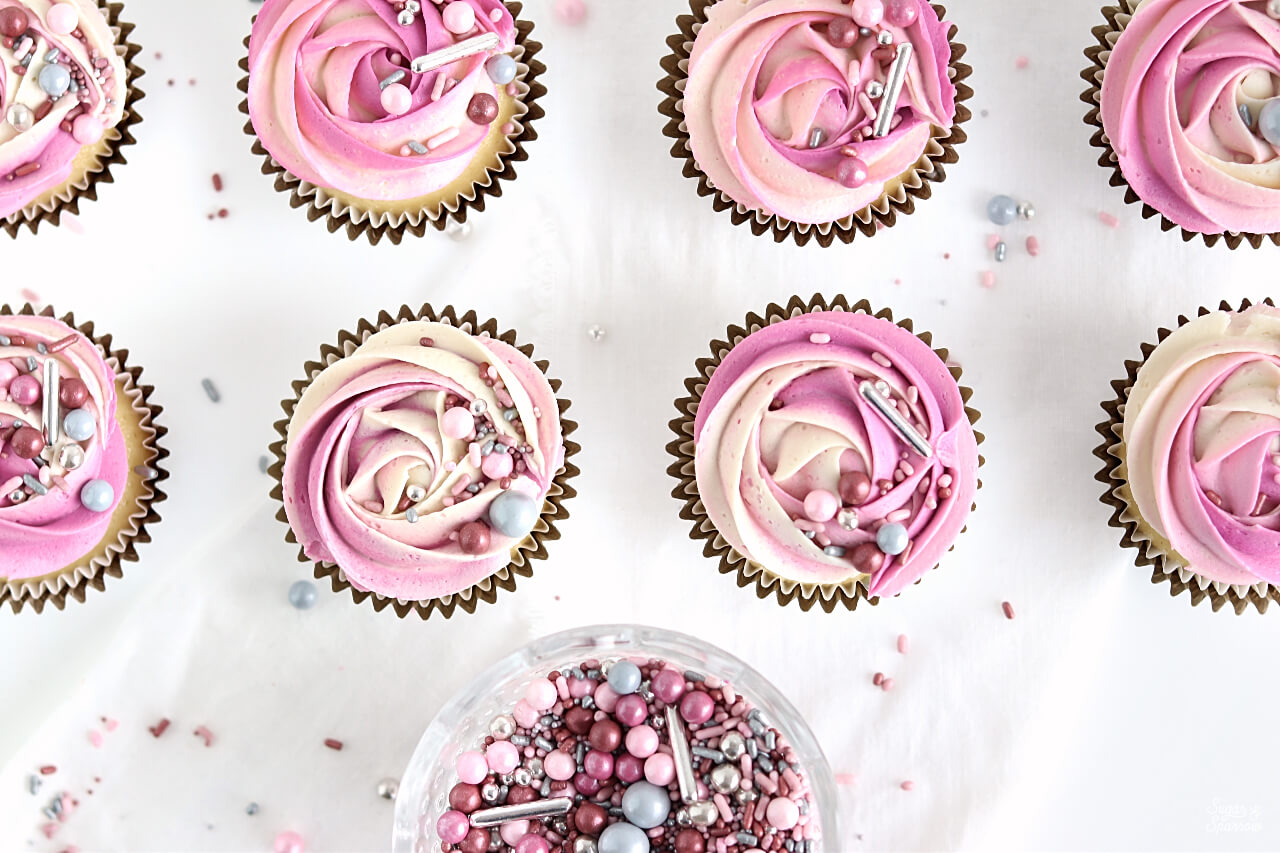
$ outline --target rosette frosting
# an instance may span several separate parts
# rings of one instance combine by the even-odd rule
[[[1280,378],[1280,312],[1264,305],[1238,312],[1218,311],[1199,317],[1177,329],[1155,348],[1140,369],[1124,409],[1123,433],[1128,483],[1136,510],[1151,529],[1165,539],[1194,572],[1210,580],[1234,584],[1280,583]]]
[[[947,29],[927,0],[896,0],[887,16],[862,37],[850,14],[867,0],[851,5],[840,0],[723,0],[710,6],[692,49],[683,106],[693,157],[714,186],[739,204],[801,223],[837,222],[881,198],[887,183],[909,171],[925,151],[935,128],[950,129],[955,115],[955,88],[947,73],[951,55]],[[900,44],[913,46],[889,131],[881,137],[872,135],[878,111],[888,108],[885,88]]]
[[[0,582],[44,576],[71,565],[92,551],[107,533],[128,476],[128,456],[125,440],[115,418],[117,403],[115,374],[95,344],[78,331],[51,317],[0,316]],[[59,402],[54,409],[60,422],[55,440],[50,441],[45,414],[44,361],[51,359],[58,363]]]
[[[695,466],[698,491],[710,519],[733,549],[778,576],[804,583],[834,586],[856,576],[871,595],[895,595],[935,566],[963,529],[977,488],[977,441],[956,382],[941,359],[919,338],[889,321],[861,313],[820,311],[766,326],[735,345],[715,371],[699,402],[695,424]],[[926,459],[862,394],[863,382],[873,385],[932,448]]]
[[[1280,230],[1280,150],[1265,139],[1256,126],[1263,106],[1280,92],[1280,22],[1266,14],[1264,0],[1147,0],[1139,5],[1119,36],[1104,69],[1100,103],[1103,126],[1124,177],[1141,199],[1180,227],[1199,233],[1240,232],[1265,234]]]
[[[489,53],[472,54],[428,73],[414,73],[409,68],[411,60],[485,33],[495,33],[499,39],[498,52],[509,52],[515,45],[515,21],[501,0],[450,0],[448,7],[424,0],[408,25],[399,23],[397,8],[385,0],[266,0],[254,24],[250,40],[248,105],[254,130],[272,157],[299,179],[365,199],[386,201],[416,198],[440,190],[461,175],[490,131],[490,123],[469,118],[471,100],[480,93],[497,100],[500,89],[485,70]],[[474,21],[471,31],[458,34],[446,27],[443,16],[449,7],[467,7],[462,17]],[[403,86],[403,102],[388,110],[384,89]]]
[[[564,445],[557,401],[548,380],[533,362],[513,346],[439,323],[416,321],[389,326],[316,375],[302,394],[288,426],[282,480],[284,504],[290,524],[308,559],[337,564],[356,587],[405,601],[420,601],[460,592],[511,563],[511,552],[533,525],[564,461]]]
[[[115,45],[115,38],[100,9],[90,0],[0,0],[0,176],[0,218],[9,216],[69,179],[74,161],[84,147],[98,142],[107,128],[116,126],[123,116],[128,73]]]

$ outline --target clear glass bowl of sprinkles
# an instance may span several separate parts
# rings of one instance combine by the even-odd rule
[[[654,837],[652,852],[717,853],[716,832],[724,833],[723,808],[729,808],[736,828],[749,810],[752,833],[735,828],[729,851],[774,850],[784,853],[816,853],[838,849],[840,834],[835,779],[818,743],[796,708],[763,676],[733,655],[694,637],[662,629],[635,625],[602,625],[565,631],[535,641],[493,664],[440,710],[421,738],[401,780],[396,798],[393,853],[436,853],[445,849],[465,853],[516,849],[520,853],[642,853],[646,846],[636,833]],[[585,759],[569,738],[569,714],[583,699],[537,711],[540,727],[550,714],[559,724],[560,763],[577,764],[571,782],[576,788],[586,767],[621,792],[647,788],[648,798],[624,796],[620,806],[580,792],[569,815],[560,782],[548,791],[550,777],[568,775],[542,749],[523,742],[514,709],[523,702],[527,721],[530,697],[540,688],[563,699],[538,682],[558,686],[547,676],[559,672],[576,696],[593,676],[592,661],[599,686],[585,701],[594,719],[602,705],[616,705],[608,719],[633,719],[637,726],[611,726],[617,761],[616,776],[592,766],[590,750]],[[484,823],[517,797],[493,798],[497,786],[514,790],[523,781],[535,808],[552,807],[559,798],[563,817],[499,823],[480,837],[473,824]],[[464,805],[468,821],[456,810],[462,754],[471,752],[471,777],[485,798]],[[518,767],[505,775],[493,770],[485,739],[509,742],[514,725],[518,753],[509,749]],[[656,828],[581,832],[576,824],[585,802],[597,802],[606,809],[582,817],[589,829],[599,829],[608,821]],[[727,709],[742,708],[738,727],[718,737],[707,734],[723,727],[713,718],[700,725],[700,717]],[[624,762],[637,763],[633,756],[654,750],[654,732],[659,744],[644,763],[644,778],[623,786]],[[615,679],[625,691],[627,676],[637,680],[636,667],[618,667],[617,661],[633,662],[651,675],[632,696],[611,689]],[[657,758],[680,751],[681,744],[702,750],[682,763]],[[442,817],[459,839],[464,831],[473,836],[447,845],[440,831]],[[523,837],[524,826],[551,830],[552,835],[532,840]],[[682,706],[692,693],[715,696],[714,709],[708,710],[705,699]],[[530,780],[526,746],[537,749],[536,775]],[[684,677],[656,677],[653,661]],[[774,762],[784,746],[790,760],[779,772]],[[664,781],[681,796],[654,796]],[[660,714],[653,702],[678,694]],[[679,839],[681,830],[697,831],[699,839]],[[632,750],[632,731],[649,727],[637,736],[640,748]],[[579,738],[597,745],[595,729]],[[637,698],[644,702],[644,722],[638,720]],[[729,685],[733,702],[727,702],[721,684]],[[672,737],[671,718],[681,733]],[[568,833],[554,833],[557,821]]]

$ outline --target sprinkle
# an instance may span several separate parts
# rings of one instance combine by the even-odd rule
[[[246,815],[252,816],[256,815],[259,811],[259,805],[255,802],[251,802],[246,806],[245,811]]]
[[[223,189],[223,179],[219,173],[212,173],[212,184],[215,192],[221,192]]]
[[[143,464],[134,467],[132,472],[145,480],[150,480],[158,476],[158,471],[154,468],[148,465]]]
[[[856,780],[855,774],[851,773],[837,773],[834,777],[836,784],[842,786],[851,786],[855,784]]]
[[[904,780],[900,786],[903,791],[909,791],[913,790],[914,786],[914,782],[910,780]]]
[[[436,75],[432,90],[430,96],[432,102],[438,101],[444,94],[447,76],[444,72]]]
[[[999,235],[992,233],[988,233],[986,240],[986,246],[989,251],[993,251],[1001,241]]]
[[[36,795],[42,784],[40,778],[34,774],[28,775],[27,784],[27,789],[30,795]]]
[[[811,343],[820,345],[829,343],[831,339],[829,334],[825,333],[812,333],[809,339]]]
[[[1018,56],[1015,61],[1015,66],[1019,71],[1027,68],[1029,64],[1029,58],[1025,56]]]
[[[153,736],[153,737],[158,738],[166,731],[170,724],[169,718],[162,718],[157,724],[149,727],[148,729]]]
[[[808,148],[815,149],[822,145],[826,136],[825,131],[821,128],[815,127],[811,129],[808,141]]]
[[[1026,249],[1028,254],[1033,257],[1039,256],[1040,246],[1038,239],[1033,235],[1031,235],[1026,238]]]
[[[103,717],[102,722],[104,727],[107,732],[111,732],[115,731],[119,724],[118,721],[110,718]]]
[[[49,353],[57,353],[62,351],[75,344],[78,339],[76,333],[65,337],[49,345],[47,349]]]
[[[400,81],[406,76],[406,72],[402,69],[397,69],[386,77],[379,81],[379,85],[380,89],[385,89],[389,86]]]
[[[341,751],[344,745],[342,741],[331,738],[326,738],[323,742],[326,747],[336,751]]]
[[[99,749],[103,743],[103,737],[100,731],[94,730],[90,730],[88,733],[88,739],[92,746]]]
[[[1099,220],[1105,225],[1112,228],[1117,228],[1120,224],[1119,219],[1109,212],[1103,211],[1099,211],[1098,216]]]
[[[416,140],[409,140],[406,144],[409,149],[414,153],[419,155],[428,154],[428,149]]]
[[[48,494],[48,488],[35,477],[30,474],[23,474],[22,476],[24,485],[37,495],[43,496]]]
[[[472,55],[493,50],[499,46],[499,39],[496,33],[485,33],[413,59],[410,66],[413,73],[426,73]]]
[[[907,635],[903,634],[900,634],[897,639],[897,650],[900,654],[905,655],[909,652],[909,641]]]
[[[883,681],[885,677],[882,672],[876,672],[873,677],[873,686],[880,686]]]
[[[882,678],[880,685],[881,689],[886,692],[890,691],[893,687],[894,683],[893,679],[889,677]]]
[[[1015,615],[1013,607],[1009,601],[1003,601],[1001,607],[1007,619],[1011,620],[1015,618]]]
[[[428,149],[432,150],[441,147],[459,136],[460,130],[456,126],[445,130],[428,139],[426,144]]]
[[[201,725],[196,728],[193,733],[196,736],[202,739],[206,748],[212,746],[214,740],[214,736],[210,730],[205,726]]]
[[[909,41],[903,41],[898,47],[896,54],[888,72],[888,81],[885,87],[881,109],[874,122],[873,137],[883,137],[890,132],[908,67],[912,56],[913,46]]]
[[[987,270],[980,273],[980,283],[983,288],[990,289],[994,287],[996,282],[995,274],[991,271]]]
[[[878,364],[889,369],[892,365],[891,361],[884,355],[878,352],[872,352],[871,358]]]
[[[229,212],[227,208],[220,208],[216,213],[217,218],[227,218]]]
[[[995,247],[994,252],[994,258],[996,262],[1003,263],[1007,257],[1007,244],[1003,241],[999,241]]]
[[[202,387],[209,398],[212,402],[216,403],[220,402],[221,396],[218,390],[210,378],[204,378],[201,383]]]
[[[46,776],[56,773],[57,769],[56,765],[44,765],[39,768],[39,774]]]

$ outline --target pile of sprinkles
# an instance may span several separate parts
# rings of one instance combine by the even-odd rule
[[[442,853],[484,853],[488,851],[600,853],[682,853],[778,851],[809,853],[821,836],[807,777],[785,735],[769,724],[760,710],[718,677],[679,669],[662,659],[589,660],[533,680],[511,712],[493,718],[481,743],[455,758],[457,781],[448,792],[448,808],[423,834],[438,839]]]

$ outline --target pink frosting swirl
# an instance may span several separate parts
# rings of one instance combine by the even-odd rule
[[[1144,202],[1181,227],[1199,233],[1241,232],[1266,234],[1280,230],[1280,151],[1254,130],[1261,107],[1277,93],[1280,82],[1280,21],[1267,16],[1264,0],[1148,0],[1140,5],[1121,33],[1105,65],[1100,100],[1102,123],[1125,179]],[[1247,124],[1238,107],[1247,105],[1252,120]]]
[[[355,586],[405,601],[421,601],[460,592],[511,563],[511,551],[525,535],[503,535],[493,517],[498,502],[525,496],[539,514],[564,460],[564,445],[556,398],[546,377],[528,357],[501,341],[472,335],[448,324],[403,322],[370,336],[362,345],[315,376],[297,404],[288,428],[282,483],[287,518],[308,559],[337,564]]]
[[[498,52],[510,51],[515,45],[515,22],[501,0],[450,0],[471,9],[476,24],[471,32],[457,36],[442,22],[442,7],[425,0],[410,26],[400,25],[395,7],[386,0],[266,0],[253,26],[249,49],[249,110],[255,132],[272,157],[298,179],[370,200],[406,200],[430,194],[460,177],[492,127],[467,117],[470,101],[478,92],[497,98],[500,93],[484,68],[489,54],[474,54],[435,71],[419,74],[408,70],[410,60],[485,32],[499,35]],[[383,104],[381,83],[398,71],[405,75],[397,85],[407,86],[411,100],[403,114],[390,114]],[[409,145],[422,147],[426,153],[415,153]]]
[[[909,42],[913,48],[890,132],[881,138],[871,137],[875,116],[885,101],[870,98],[869,89],[886,83],[894,47],[881,46],[874,35],[860,36],[848,47],[837,47],[830,26],[849,26],[851,5],[837,0],[723,0],[712,5],[692,47],[683,105],[693,157],[715,187],[746,208],[768,212],[802,224],[839,221],[882,197],[886,183],[908,171],[923,155],[935,127],[950,128],[955,116],[955,88],[947,74],[951,55],[948,28],[926,0],[907,0],[917,12],[911,23],[899,27],[886,18],[874,31],[890,34],[894,45]],[[841,181],[841,164],[852,157],[862,162],[866,177]],[[821,131],[821,143],[812,147],[814,129]]]
[[[965,526],[977,487],[978,445],[955,380],[939,357],[918,337],[887,320],[852,312],[817,312],[767,326],[735,345],[712,375],[699,403],[695,425],[695,466],[698,490],[709,518],[733,549],[779,576],[804,583],[837,584],[857,577],[871,595],[895,595],[935,566]],[[932,447],[932,457],[924,458],[861,395],[862,382],[883,383],[895,405]],[[903,526],[907,549],[889,555],[877,548],[877,534],[886,523]]]
[[[1280,583],[1280,366],[1280,311],[1264,305],[1238,313],[1219,311],[1198,317],[1177,329],[1157,346],[1141,367],[1125,406],[1123,428],[1127,477],[1134,504],[1141,518],[1176,551],[1192,571],[1210,580],[1235,584]]]
[[[0,0],[0,21],[24,32],[12,38],[12,47],[0,46],[0,177],[0,218],[10,216],[69,179],[74,161],[84,147],[98,142],[107,128],[114,127],[123,118],[127,71],[115,45],[115,38],[100,9],[90,0]],[[43,82],[65,73],[70,85],[46,90]]]
[[[43,576],[69,566],[92,551],[108,531],[128,477],[128,450],[115,416],[117,404],[115,375],[95,343],[65,324],[50,317],[0,316],[0,580],[14,581]],[[63,431],[58,441],[40,453],[41,464],[19,455],[13,442],[20,437],[14,421],[43,433],[42,386],[35,402],[26,402],[25,390],[42,379],[45,360],[56,359],[62,388],[82,382],[85,395],[79,406],[92,418],[92,436],[76,442]],[[81,490],[90,480],[104,480],[112,487],[114,498],[108,511],[92,511],[80,501]],[[34,478],[48,494],[24,485],[23,475]],[[59,418],[65,418],[71,407],[60,404]],[[78,464],[70,465],[66,454],[74,454]],[[40,347],[57,349],[56,353],[41,353]]]

